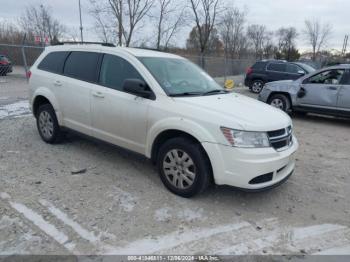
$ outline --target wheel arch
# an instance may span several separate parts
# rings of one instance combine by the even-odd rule
[[[37,112],[37,111],[40,106],[40,105],[47,104],[47,103],[51,104],[55,111],[58,122],[61,126],[62,122],[62,118],[59,110],[58,103],[58,102],[53,93],[49,90],[45,88],[39,88],[34,94],[32,99],[31,106],[32,112],[35,117]]]
[[[294,108],[293,107],[292,99],[290,94],[288,92],[278,91],[275,91],[271,92],[266,101],[268,102],[266,103],[270,103],[270,100],[273,95],[285,95],[289,101],[290,103],[290,109]]]

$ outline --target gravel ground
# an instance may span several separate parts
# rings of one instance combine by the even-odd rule
[[[295,132],[300,142],[295,173],[287,183],[271,191],[256,194],[240,192],[229,187],[212,187],[203,194],[193,199],[183,199],[169,193],[162,185],[155,169],[149,161],[138,155],[103,143],[68,134],[62,144],[52,146],[42,142],[37,132],[34,118],[19,109],[20,118],[15,113],[0,118],[0,255],[21,254],[229,254],[304,254],[326,253],[350,254],[350,160],[350,121],[313,115],[293,117]],[[236,91],[253,96],[245,89],[239,87]]]

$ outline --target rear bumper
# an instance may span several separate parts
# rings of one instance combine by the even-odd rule
[[[295,153],[299,147],[297,139],[293,136],[293,145],[286,150],[278,153],[275,149],[271,148],[247,149],[215,144],[203,143],[203,146],[209,154],[208,153],[212,165],[215,183],[219,185],[227,185],[250,191],[259,191],[268,189],[279,185],[287,180],[295,170]],[[263,176],[271,179],[260,181],[258,178]]]
[[[247,87],[251,87],[252,83],[252,81],[246,77],[244,81],[245,86]]]

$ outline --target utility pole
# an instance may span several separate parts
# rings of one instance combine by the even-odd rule
[[[77,0],[79,1],[79,10],[80,24],[81,41],[83,44],[83,30],[82,21],[81,6],[81,0]]]
[[[343,45],[342,54],[343,55],[347,54],[346,53],[348,42],[348,37],[350,36],[346,35],[345,36]]]

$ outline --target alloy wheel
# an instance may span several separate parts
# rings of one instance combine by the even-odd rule
[[[54,131],[54,125],[53,120],[50,114],[46,111],[42,111],[39,116],[39,127],[42,134],[46,139],[50,139],[53,135]]]

